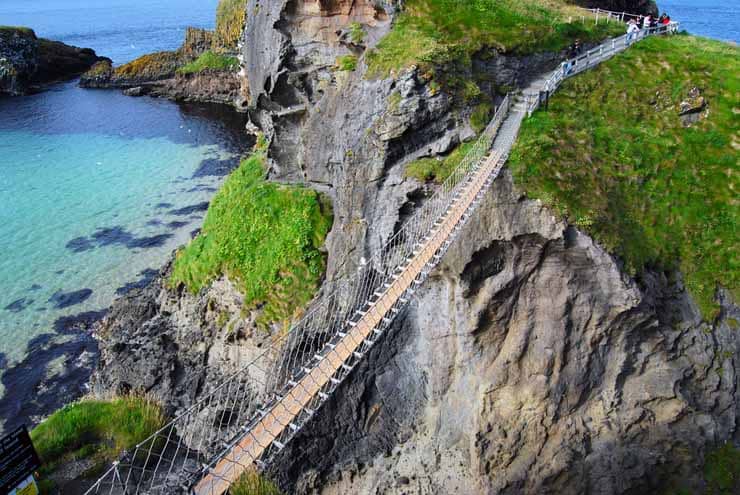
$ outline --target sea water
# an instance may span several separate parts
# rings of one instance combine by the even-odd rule
[[[95,341],[77,324],[98,318],[115,298],[149,281],[177,247],[187,242],[200,226],[209,200],[248,145],[241,117],[225,107],[202,105],[179,105],[165,100],[126,97],[116,90],[84,90],[74,81],[56,85],[41,94],[15,98],[0,98],[0,374],[0,421],[6,420],[6,429],[26,421],[32,423],[51,410],[80,395],[97,355]],[[0,4],[0,25],[20,25],[34,28],[38,35],[93,49],[121,64],[147,52],[177,48],[188,25],[213,28],[217,0],[3,0]]]

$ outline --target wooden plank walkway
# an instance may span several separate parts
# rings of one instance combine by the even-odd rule
[[[330,352],[281,399],[276,403],[238,444],[234,446],[194,488],[195,495],[222,495],[246,471],[253,468],[253,464],[287,428],[291,425],[338,371],[361,347],[411,285],[453,232],[456,226],[470,207],[501,159],[501,152],[492,151],[488,156],[461,195],[448,211],[438,228],[432,232],[427,241],[402,271],[397,278],[336,345],[335,349]]]

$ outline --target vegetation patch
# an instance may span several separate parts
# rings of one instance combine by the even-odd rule
[[[181,62],[181,59],[178,53],[173,51],[163,51],[148,54],[138,58],[115,69],[114,76],[118,78],[130,79],[155,80],[170,77],[174,74]]]
[[[362,26],[359,22],[354,22],[350,24],[349,29],[350,38],[351,42],[355,44],[359,44],[363,42],[365,37],[365,32]]]
[[[150,436],[165,424],[165,418],[161,406],[149,399],[138,396],[125,396],[108,401],[100,400],[85,400],[68,405],[57,411],[45,421],[31,431],[31,437],[43,464],[42,475],[52,472],[59,464],[66,461],[93,458],[96,465],[103,466],[115,459],[123,449],[130,449]]]
[[[444,182],[457,167],[468,153],[474,144],[474,142],[468,142],[460,145],[447,156],[443,158],[423,158],[408,164],[405,170],[405,175],[423,182],[433,182],[440,183]]]
[[[509,162],[516,181],[530,196],[542,199],[573,223],[579,223],[605,247],[623,257],[629,270],[637,274],[646,267],[681,268],[687,287],[707,318],[715,314],[714,294],[718,283],[730,290],[737,301],[738,292],[738,234],[737,151],[740,147],[740,129],[737,114],[740,104],[740,61],[737,46],[684,35],[648,39],[597,68],[565,82],[549,103],[549,111],[539,111],[525,121]],[[688,127],[679,114],[686,109],[686,101],[699,91],[707,106]]]
[[[705,491],[705,495],[730,495],[740,493],[740,448],[736,448],[729,442],[708,454],[705,461],[704,472],[704,476],[707,483],[707,487]]]
[[[480,134],[488,125],[492,116],[492,111],[493,109],[490,103],[484,102],[475,107],[471,116],[470,121],[471,126],[476,133]]]
[[[249,470],[240,476],[234,484],[229,489],[229,495],[282,495],[282,493],[275,484],[255,471]]]
[[[545,2],[531,0],[407,0],[403,13],[398,16],[391,31],[367,56],[370,77],[385,77],[396,71],[415,64],[423,67],[444,64],[454,61],[467,60],[476,52],[484,48],[490,48],[509,53],[522,54],[563,49],[578,37],[584,42],[595,41],[624,32],[624,25],[616,22],[595,24],[591,14],[576,8],[562,0],[549,0]],[[585,14],[587,22],[579,22]]]
[[[209,206],[201,234],[177,254],[171,281],[173,285],[184,284],[192,293],[196,293],[223,274],[227,274],[238,283],[244,295],[245,309],[258,307],[262,309],[259,323],[267,323],[291,318],[310,301],[318,287],[325,267],[325,255],[320,251],[332,223],[330,208],[319,194],[310,189],[267,182],[264,169],[266,153],[262,144],[253,155],[244,161],[228,178]]]
[[[213,48],[217,51],[233,50],[237,46],[246,22],[246,16],[247,0],[220,0],[216,13],[216,24],[213,41]]]
[[[220,71],[234,70],[239,65],[238,58],[216,53],[212,51],[206,51],[200,55],[197,59],[183,66],[177,70],[178,73],[185,74],[199,73],[207,70]]]
[[[352,55],[345,55],[337,58],[336,65],[337,69],[341,71],[353,71],[356,69],[358,60],[356,56]]]

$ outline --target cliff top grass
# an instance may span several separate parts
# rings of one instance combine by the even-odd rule
[[[320,250],[332,223],[330,209],[319,194],[307,188],[277,184],[265,180],[265,147],[261,147],[253,155],[243,161],[228,178],[211,203],[200,235],[177,254],[171,281],[173,285],[184,284],[192,293],[196,293],[220,276],[226,274],[238,283],[243,294],[245,309],[260,307],[262,311],[258,323],[266,323],[290,319],[310,301],[318,287],[325,268],[325,256]]]
[[[213,41],[213,48],[217,51],[231,50],[236,48],[246,22],[246,12],[247,4],[246,0],[220,0],[217,8],[216,17],[216,26]]]
[[[216,53],[212,51],[206,51],[200,55],[197,59],[177,69],[177,72],[181,74],[186,74],[199,73],[208,70],[222,71],[233,70],[239,63],[237,58]]]
[[[32,430],[31,437],[44,466],[42,472],[49,473],[62,461],[94,457],[97,465],[101,466],[115,459],[121,450],[129,449],[148,437],[165,424],[165,419],[161,407],[147,398],[136,396],[126,396],[107,401],[99,400],[85,400],[68,405],[57,411],[45,421]]]
[[[509,53],[524,54],[563,49],[578,37],[584,42],[595,41],[624,32],[624,25],[615,22],[595,24],[591,14],[559,0],[538,1],[534,0],[407,0],[404,12],[397,17],[390,33],[366,56],[370,77],[383,77],[411,65],[434,65],[467,58],[483,48],[490,48]],[[586,18],[585,24],[579,21],[584,14]]]
[[[509,162],[516,182],[532,197],[539,198],[594,237],[609,250],[621,256],[630,272],[638,274],[646,267],[682,270],[685,284],[708,319],[717,312],[714,296],[717,283],[730,290],[738,301],[738,203],[737,178],[740,143],[740,59],[737,46],[690,36],[681,35],[646,39],[603,65],[567,81],[551,100],[548,111],[541,110],[525,121]],[[686,127],[679,116],[681,103],[691,99],[692,88],[698,88],[707,104],[698,121]]]

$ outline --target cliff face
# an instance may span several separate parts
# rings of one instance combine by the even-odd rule
[[[60,42],[37,38],[31,29],[0,26],[0,94],[21,95],[40,90],[41,85],[74,77],[84,72],[97,62],[103,60],[90,49],[73,47]]]
[[[641,288],[622,273],[616,261],[577,230],[554,219],[539,203],[524,199],[506,173],[498,179],[489,195],[395,330],[327,404],[322,412],[287,448],[273,472],[297,493],[651,493],[664,487],[667,480],[680,480],[697,490],[702,483],[694,478],[707,447],[737,436],[738,334],[727,322],[738,316],[738,308],[724,300],[722,316],[714,325],[705,324],[674,274],[651,273]]]
[[[271,472],[292,493],[638,493],[661,486],[669,478],[700,484],[693,476],[708,446],[738,437],[738,333],[730,324],[740,313],[730,301],[723,301],[721,316],[710,325],[703,322],[676,273],[648,273],[640,285],[622,272],[619,262],[577,230],[554,218],[544,206],[525,198],[505,171],[408,311],[285,450]],[[356,270],[361,259],[373,256],[399,225],[435,188],[405,177],[404,166],[416,158],[443,154],[474,133],[469,123],[471,108],[454,95],[434,87],[428,76],[414,67],[391,79],[366,79],[362,57],[356,71],[339,70],[337,57],[361,55],[389,30],[396,2],[283,0],[269,3],[250,0],[243,52],[241,104],[269,138],[272,180],[306,183],[331,195],[336,222],[326,242],[329,255],[326,285]],[[256,354],[266,337],[240,316],[240,295],[225,277],[197,296],[166,288],[168,269],[150,286],[116,303],[101,329],[101,365],[94,379],[98,391],[142,389],[158,395],[173,410],[189,405],[215,380]],[[496,99],[495,88],[521,86],[558,63],[560,53],[545,53],[523,57],[486,54],[473,61],[472,68],[488,82],[482,89]],[[366,32],[362,42],[355,44],[347,34],[355,22]]]

